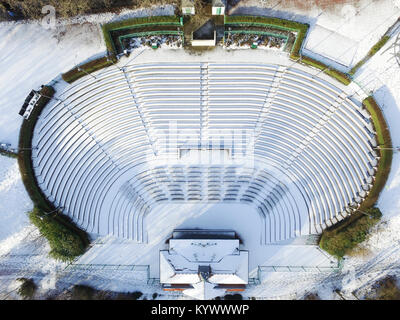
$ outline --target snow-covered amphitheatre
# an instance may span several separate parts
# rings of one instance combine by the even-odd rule
[[[183,292],[187,298],[210,299],[232,292],[268,297],[268,287],[262,285],[274,273],[286,270],[300,273],[326,271],[334,273],[340,268],[337,260],[318,247],[318,235],[356,212],[370,193],[379,174],[382,144],[378,139],[373,117],[363,102],[372,95],[382,109],[390,130],[397,125],[399,96],[393,92],[392,102],[382,106],[388,96],[375,94],[365,76],[375,55],[352,76],[350,71],[387,30],[390,38],[376,56],[382,55],[396,38],[399,8],[384,1],[391,13],[366,42],[345,51],[333,50],[333,42],[344,36],[342,30],[335,33],[327,14],[312,24],[299,9],[264,9],[256,14],[268,18],[284,19],[310,27],[302,39],[302,28],[296,25],[278,29],[279,48],[258,48],[258,44],[237,47],[223,43],[229,38],[240,39],[242,26],[248,35],[253,32],[267,43],[275,28],[271,21],[263,31],[260,23],[255,27],[246,19],[257,18],[250,10],[257,1],[244,1],[250,5],[231,9],[233,19],[228,21],[228,10],[213,10],[214,16],[226,14],[225,24],[231,23],[220,38],[214,33],[214,48],[196,54],[185,49],[188,45],[183,20],[169,23],[163,39],[161,28],[144,32],[130,28],[125,35],[119,28],[109,29],[110,40],[97,54],[79,55],[83,62],[71,61],[55,69],[51,77],[37,80],[33,73],[12,116],[12,123],[34,121],[31,145],[31,163],[36,185],[58,213],[69,217],[75,225],[89,234],[94,245],[70,264],[71,270],[109,266],[139,266],[145,275],[134,283],[158,286],[166,296]],[[43,96],[40,85],[53,87],[54,93],[36,118],[34,112]],[[13,133],[1,128],[0,142],[9,142],[15,149],[18,133],[6,141]],[[395,153],[388,185],[397,186],[398,162]],[[172,15],[168,7],[154,12],[141,11],[141,16],[164,17]],[[101,68],[89,68],[99,57],[105,61]],[[116,24],[124,20],[123,14],[112,16],[111,22]],[[381,197],[391,202],[387,188],[382,191]],[[78,40],[75,47],[67,48],[73,56],[80,46]],[[347,15],[342,28],[353,28]],[[274,296],[289,294],[272,287]],[[23,109],[19,110],[31,88],[35,90],[27,99]],[[315,59],[322,68],[313,63],[306,64],[306,59]],[[360,40],[347,38],[346,45]],[[388,204],[381,204],[383,215]],[[392,133],[393,145],[399,142]],[[0,248],[7,238],[0,239]],[[366,15],[361,23],[368,24]],[[310,10],[310,17],[318,16]],[[112,283],[107,288],[117,289]],[[15,118],[19,111],[23,117]]]
[[[345,217],[368,193],[376,170],[377,156],[373,148],[376,144],[370,117],[358,101],[335,85],[296,68],[276,65],[239,63],[232,64],[210,63],[160,63],[130,64],[120,68],[113,66],[81,79],[57,93],[57,98],[44,109],[35,128],[33,162],[39,185],[49,199],[88,232],[104,235],[109,234],[148,243],[148,234],[163,207],[176,203],[191,203],[194,211],[206,203],[239,203],[250,208],[242,207],[244,221],[248,210],[257,210],[259,217],[254,223],[254,229],[263,244],[286,240],[297,236],[317,233]]]

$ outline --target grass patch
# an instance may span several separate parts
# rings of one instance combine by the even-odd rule
[[[53,212],[56,208],[48,200],[38,185],[32,163],[32,150],[31,152],[33,134],[36,122],[43,109],[55,92],[53,88],[48,86],[44,86],[39,93],[45,96],[41,96],[36,106],[32,111],[28,120],[24,119],[20,130],[18,147],[19,145],[18,162],[23,183],[35,207],[29,214],[31,220],[39,229],[42,235],[46,237],[50,244],[51,248],[50,256],[65,261],[70,260],[84,252],[89,243],[88,235],[84,231],[80,229],[67,217],[61,214],[53,215],[45,215],[45,213]]]
[[[364,211],[369,215],[360,214],[359,212],[345,219],[333,227],[325,230],[322,235],[319,244],[321,248],[337,258],[341,258],[366,239],[370,229],[379,222],[382,214],[378,208],[374,207]]]
[[[117,62],[116,61],[116,57],[112,56],[108,58],[106,56],[88,62],[84,64],[78,66],[74,68],[63,74],[62,75],[62,79],[67,82],[71,83],[86,75],[112,65]]]
[[[369,51],[366,56],[357,63],[349,72],[349,73],[352,77],[362,65],[363,65],[374,55],[387,43],[390,38],[390,36],[383,36]]]
[[[37,289],[37,285],[34,283],[33,279],[23,278],[18,278],[17,281],[21,282],[21,284],[18,290],[18,294],[25,299],[32,299]]]

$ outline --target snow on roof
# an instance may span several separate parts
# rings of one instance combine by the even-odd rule
[[[225,7],[226,5],[226,0],[212,0],[212,6],[215,7]]]
[[[208,282],[216,284],[248,284],[248,251],[239,251],[239,240],[235,239],[171,239],[169,243],[170,247],[169,250],[160,250],[160,282],[171,284],[195,284],[201,282],[199,271],[199,266],[210,266],[211,272]]]
[[[213,262],[220,261],[224,256],[228,255],[239,255],[239,240],[235,239],[213,239],[209,240],[199,239],[194,240],[192,239],[171,239],[169,243],[169,250],[170,254],[177,254],[183,256],[187,259],[192,262]]]
[[[218,296],[220,296],[224,294],[225,290],[223,289],[219,289],[215,288],[215,284],[210,283],[206,281],[202,281],[198,283],[193,285],[193,288],[187,289],[183,291],[184,294],[196,299],[205,300],[210,300]]]
[[[195,0],[182,0],[182,7],[194,7],[194,4]]]

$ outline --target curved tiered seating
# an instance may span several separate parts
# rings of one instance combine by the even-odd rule
[[[58,94],[59,100],[51,102],[43,111],[35,129],[33,144],[38,147],[33,152],[34,167],[38,182],[44,193],[82,228],[92,233],[109,234],[142,242],[147,240],[146,228],[152,226],[145,218],[156,204],[166,202],[215,202],[244,203],[257,209],[260,215],[260,242],[271,243],[306,234],[318,233],[347,216],[368,194],[377,165],[375,136],[368,115],[341,90],[332,84],[297,69],[264,64],[170,63],[119,66],[113,66],[95,73],[96,79],[88,76],[80,79]],[[185,156],[189,151],[210,150],[227,150],[229,154],[225,160],[200,161]]]

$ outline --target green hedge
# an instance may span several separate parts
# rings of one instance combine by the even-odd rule
[[[342,222],[332,228],[325,230],[322,235],[319,244],[321,248],[337,258],[341,258],[346,254],[350,253],[357,245],[365,240],[371,228],[378,223],[382,215],[379,209],[375,207],[365,210],[369,215],[358,213],[357,218],[343,220]]]
[[[389,176],[393,154],[393,150],[377,150],[380,157],[378,164],[378,168],[373,186],[358,210],[372,214],[374,218],[372,219],[364,215],[359,211],[332,227],[326,230],[322,233],[319,245],[323,249],[332,254],[340,258],[365,239],[367,233],[370,227],[377,223],[382,214],[375,206],[380,194],[384,187]],[[371,96],[363,100],[363,104],[370,114],[374,128],[376,132],[376,138],[379,146],[383,148],[392,148],[392,144],[388,127],[383,114],[380,108],[373,97]]]
[[[67,217],[58,217],[58,219],[54,219],[59,215],[49,215],[36,207],[29,213],[30,221],[38,228],[42,236],[44,236],[48,241],[50,245],[50,256],[56,259],[64,261],[71,261],[78,256],[83,254],[87,247],[86,243],[81,239],[80,235],[68,226],[68,222],[72,224],[72,221],[66,221]],[[62,218],[66,223],[60,223],[60,218]]]
[[[355,65],[349,72],[349,73],[352,77],[363,64],[364,64],[374,55],[385,45],[390,38],[390,36],[383,36],[369,51],[366,56]]]
[[[113,40],[111,36],[111,32],[117,30],[126,29],[151,25],[159,25],[165,24],[169,25],[171,24],[176,25],[180,25],[180,17],[176,16],[151,16],[149,17],[133,18],[115,22],[110,23],[102,25],[102,30],[107,50],[115,55],[117,55],[116,49]]]
[[[106,56],[88,62],[84,64],[78,66],[74,68],[63,74],[62,75],[63,80],[69,83],[71,83],[86,75],[96,71],[107,67],[112,65],[112,64],[116,63],[116,59],[113,55],[108,58]],[[79,71],[78,68],[79,68],[85,71]]]
[[[84,231],[80,229],[67,217],[61,214],[53,216],[48,215],[43,221],[37,218],[45,213],[43,212],[52,212],[56,209],[51,202],[49,202],[38,185],[36,177],[33,169],[31,148],[33,135],[36,122],[42,111],[49,101],[49,97],[53,97],[55,92],[53,88],[49,86],[45,86],[41,89],[40,93],[44,95],[39,100],[37,104],[33,109],[28,120],[23,120],[20,131],[18,147],[19,147],[18,162],[23,183],[36,208],[29,214],[32,222],[39,227],[40,232],[48,239],[52,248],[52,256],[62,260],[69,260],[75,254],[82,254],[85,250],[89,243],[88,235]],[[68,242],[64,242],[66,238],[74,239],[71,245],[70,252],[65,248]],[[58,243],[56,237],[61,237]],[[44,224],[48,224],[47,228]],[[53,234],[49,231],[53,230]]]
[[[380,157],[378,164],[378,167],[373,186],[367,197],[362,204],[360,210],[364,210],[375,205],[379,197],[380,193],[383,189],[390,173],[393,154],[393,150],[377,150]],[[363,100],[363,104],[371,116],[373,126],[376,132],[376,138],[379,146],[383,148],[392,148],[392,144],[389,129],[383,114],[380,108],[373,97],[371,96]]]
[[[54,209],[51,203],[49,203],[39,187],[38,186],[32,165],[31,152],[33,133],[36,122],[42,110],[46,106],[50,99],[46,97],[42,96],[39,100],[36,106],[32,111],[28,120],[23,120],[20,130],[18,148],[19,148],[18,159],[19,166],[22,178],[22,180],[29,195],[34,204],[41,209],[51,211]],[[55,92],[53,88],[45,85],[40,92],[40,93],[52,98]]]

